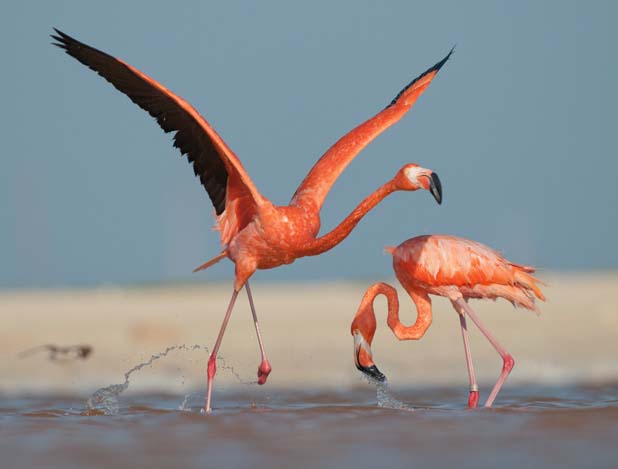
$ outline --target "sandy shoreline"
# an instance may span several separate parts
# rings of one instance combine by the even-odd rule
[[[126,371],[170,346],[182,344],[208,346],[214,342],[230,293],[230,285],[199,285],[138,288],[101,288],[84,290],[32,291],[0,292],[0,316],[4,320],[0,336],[1,375],[0,393],[31,392],[90,392],[102,386],[122,382]],[[618,272],[581,274],[542,274],[541,278],[550,285],[546,290],[549,301],[541,306],[541,316],[513,308],[505,301],[473,303],[482,318],[514,356],[517,364],[509,383],[601,382],[618,380],[618,313]],[[309,387],[342,388],[364,384],[352,362],[352,342],[349,325],[368,283],[340,283],[318,284],[253,284],[253,291],[273,371],[267,386],[302,388]],[[458,322],[449,304],[442,299],[434,299],[434,324],[420,342],[397,342],[385,324],[385,301],[378,300],[378,330],[374,344],[375,361],[394,386],[466,384],[467,378]],[[171,351],[168,356],[132,377],[131,388],[135,390],[180,392],[204,386],[205,350]],[[259,355],[249,308],[244,293],[239,299],[220,353],[243,381],[254,381]],[[474,328],[471,332],[472,350],[480,383],[487,385],[498,375],[501,365],[500,359]],[[71,345],[88,344],[95,350],[88,359],[61,363],[50,361],[43,352],[19,359],[18,353],[41,344]],[[399,290],[403,322],[411,322],[415,314],[406,293]],[[222,371],[220,385],[233,386],[239,382],[230,372]]]

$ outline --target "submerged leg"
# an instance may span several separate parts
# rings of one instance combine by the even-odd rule
[[[461,327],[463,341],[470,384],[470,390],[468,402],[468,407],[473,409],[477,407],[479,397],[478,392],[478,387],[473,366],[466,320],[464,314],[466,313],[461,309],[457,303],[453,302],[453,305],[458,314]]]
[[[258,384],[263,385],[266,381],[272,369],[270,364],[266,356],[265,350],[263,344],[258,321],[251,292],[248,281],[245,284],[245,288],[247,293],[252,313],[256,331],[258,341],[262,358],[261,363],[258,369]]]
[[[208,361],[207,372],[207,379],[208,377],[207,385],[206,410],[207,414],[211,412],[211,404],[212,386],[216,372],[216,362],[218,351],[220,347],[222,339],[238,294],[238,290],[235,289],[232,294],[225,316],[216,341]]]
[[[491,407],[499,391],[513,368],[515,363],[513,358],[497,341],[484,325],[471,307],[462,299],[457,299],[457,304],[462,307],[475,324],[488,340],[503,359],[503,367],[500,375],[484,405],[486,407]]]

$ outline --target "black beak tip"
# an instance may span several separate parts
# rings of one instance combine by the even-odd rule
[[[440,179],[436,173],[432,173],[430,179],[430,191],[433,196],[438,204],[441,205],[442,201],[442,187]]]
[[[365,367],[357,365],[357,368],[366,375],[371,378],[379,382],[383,382],[386,380],[386,376],[382,373],[379,370],[375,365],[373,365],[369,367]]]

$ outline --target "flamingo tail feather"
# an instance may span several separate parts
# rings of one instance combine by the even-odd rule
[[[201,265],[193,270],[193,273],[204,270],[219,262],[221,260],[227,256],[227,251],[225,250],[220,253],[220,254]]]

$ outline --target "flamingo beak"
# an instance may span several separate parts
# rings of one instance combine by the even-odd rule
[[[373,366],[367,367],[357,366],[357,370],[358,369],[366,375],[371,378],[379,382],[383,382],[386,381],[386,376],[382,373],[378,369],[375,364]]]
[[[356,368],[370,378],[379,382],[383,382],[386,381],[386,377],[377,367],[373,362],[370,348],[360,333],[357,330],[354,336],[354,359]]]
[[[442,187],[441,182],[438,175],[433,171],[429,177],[430,188],[429,189],[431,193],[439,205],[442,201]]]

